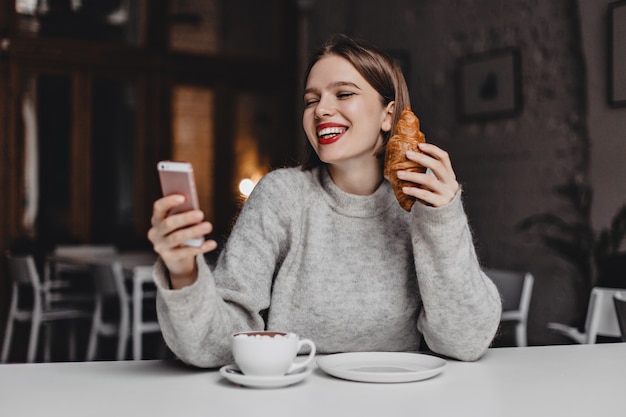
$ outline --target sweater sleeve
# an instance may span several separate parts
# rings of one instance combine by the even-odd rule
[[[215,367],[232,362],[230,335],[238,331],[264,329],[265,325],[262,314],[269,306],[272,281],[275,270],[285,250],[283,246],[287,230],[283,205],[289,204],[276,196],[288,194],[282,189],[286,184],[276,181],[275,176],[268,174],[259,183],[244,206],[228,240],[223,249],[213,271],[206,263],[203,256],[197,256],[198,278],[193,285],[177,290],[168,289],[166,267],[159,261],[155,267],[154,278],[158,288],[157,312],[163,335],[172,352],[185,362],[199,367]]]
[[[499,292],[491,280],[482,272],[476,254],[468,221],[461,202],[460,189],[453,201],[444,207],[436,208],[417,203],[412,210],[411,231],[418,284],[423,304],[418,320],[418,327],[430,349],[437,353],[461,360],[470,361],[479,359],[489,347],[498,328],[502,310]]]

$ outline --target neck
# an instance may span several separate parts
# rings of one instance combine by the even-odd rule
[[[347,193],[358,195],[368,195],[372,194],[376,191],[383,179],[383,170],[378,158],[372,158],[371,163],[360,161],[349,164],[331,164],[327,165],[329,173],[334,183],[342,190]]]

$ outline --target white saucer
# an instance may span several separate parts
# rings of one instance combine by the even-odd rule
[[[243,375],[235,363],[221,367],[220,370],[220,374],[235,384],[258,388],[273,388],[282,387],[298,383],[311,374],[312,369],[307,367],[298,370],[292,373],[283,376],[269,377]]]
[[[317,363],[320,368],[327,373],[338,378],[362,382],[392,383],[417,381],[430,378],[441,373],[446,365],[446,360],[433,356],[416,353],[396,352],[354,352],[329,355],[318,359]]]

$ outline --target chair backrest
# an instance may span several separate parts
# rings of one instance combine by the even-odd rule
[[[585,329],[587,337],[587,343],[595,343],[597,336],[617,337],[621,337],[621,333],[618,322],[613,299],[614,295],[619,292],[625,290],[612,288],[594,287],[591,292],[588,306],[588,310],[586,318]]]
[[[626,342],[626,290],[622,290],[621,292],[617,292],[614,296],[613,299],[617,317],[619,326],[620,328],[622,341]]]
[[[112,245],[89,245],[86,244],[82,245],[60,245],[54,248],[53,253],[54,255],[63,256],[76,256],[74,255],[83,256],[87,255],[89,256],[108,255],[112,255],[118,253],[118,251],[116,247]]]
[[[54,248],[52,256],[76,258],[84,258],[91,259],[99,257],[105,257],[115,255],[119,252],[116,247],[112,245],[101,245],[80,244],[76,245],[59,245]],[[54,272],[58,274],[69,273],[81,273],[89,269],[84,265],[79,265],[71,263],[55,262],[54,265]],[[51,271],[45,271],[49,273]]]
[[[89,266],[92,274],[97,295],[104,297],[118,297],[121,303],[128,303],[129,296],[125,286],[124,272],[120,262],[113,262],[111,263],[93,264]]]
[[[41,289],[41,283],[34,258],[32,255],[13,255],[7,253],[5,257],[6,261],[8,275],[13,282],[19,285],[31,285],[38,293]]]
[[[525,316],[527,316],[531,300],[534,281],[533,275],[527,272],[505,270],[485,268],[483,270],[494,283],[498,289],[502,298],[503,308],[503,312],[512,311],[519,311]]]

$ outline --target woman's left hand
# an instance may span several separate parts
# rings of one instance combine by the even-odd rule
[[[403,187],[403,192],[408,195],[415,197],[425,203],[434,207],[441,207],[450,203],[458,191],[459,187],[454,170],[448,153],[435,145],[428,143],[420,143],[419,147],[422,153],[410,151],[407,152],[406,157],[411,160],[431,170],[433,174],[405,171],[397,171],[398,179],[415,183],[416,187]]]

